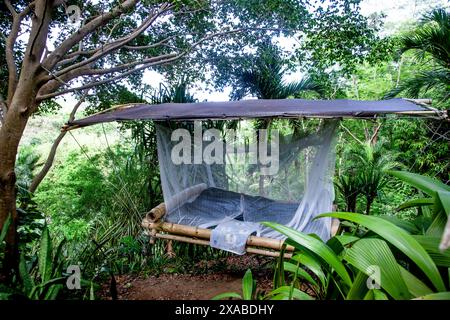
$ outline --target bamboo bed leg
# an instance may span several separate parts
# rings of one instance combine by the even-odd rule
[[[173,249],[173,241],[171,240],[169,240],[167,244],[167,256],[170,258],[174,258],[176,255]]]

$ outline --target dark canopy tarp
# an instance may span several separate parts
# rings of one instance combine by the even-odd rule
[[[141,104],[125,105],[69,123],[67,129],[86,126],[98,123],[127,120],[171,120],[176,121],[202,119],[238,119],[261,118],[325,117],[372,117],[378,115],[397,113],[417,114],[427,113],[427,109],[409,100],[398,98],[387,100],[374,101],[342,100],[314,100],[294,99],[272,100],[248,100],[216,102],[182,103],[166,103],[157,105]]]

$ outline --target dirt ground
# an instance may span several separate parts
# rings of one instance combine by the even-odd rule
[[[247,268],[257,267],[254,265],[261,262],[249,258],[230,258],[232,260],[226,263],[231,266],[220,272],[208,273],[199,275],[187,274],[165,274],[145,276],[132,276],[128,275],[116,276],[117,299],[122,300],[208,300],[219,294],[232,291],[242,294],[242,278]],[[253,275],[257,282],[257,288],[261,291],[269,291],[272,286],[272,274],[270,270],[265,271],[254,271]],[[112,299],[111,289],[109,283],[104,285],[101,295],[103,299]]]

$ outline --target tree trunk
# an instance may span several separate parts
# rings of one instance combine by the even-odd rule
[[[17,270],[18,262],[17,226],[18,216],[16,208],[16,184],[15,166],[18,147],[30,115],[38,107],[35,103],[35,96],[36,96],[34,79],[31,75],[27,74],[21,78],[15,91],[7,112],[4,118],[4,122],[0,130],[0,230],[9,216],[13,218],[6,239],[6,248],[1,275],[3,277],[10,278],[12,270]]]
[[[370,213],[371,206],[374,200],[374,198],[370,197],[366,197],[366,215],[369,215]]]
[[[9,216],[11,216],[12,222],[9,228],[6,239],[6,248],[2,271],[1,272],[2,276],[9,278],[12,270],[16,269],[18,264],[17,227],[17,221],[18,217],[16,207],[16,188],[15,190],[16,176],[14,170],[19,143],[26,125],[28,118],[28,113],[23,114],[19,111],[24,109],[19,107],[23,100],[29,97],[21,97],[15,100],[11,105],[5,118],[4,123],[0,131],[0,230]]]

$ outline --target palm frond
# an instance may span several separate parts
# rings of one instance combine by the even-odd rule
[[[403,92],[406,97],[413,98],[418,98],[425,93],[433,89],[438,90],[444,92],[450,92],[450,70],[442,68],[437,69],[419,72],[416,76],[405,81],[402,84],[386,93],[383,98],[386,99],[392,98]],[[450,96],[446,95],[443,99],[444,101],[448,100]]]

